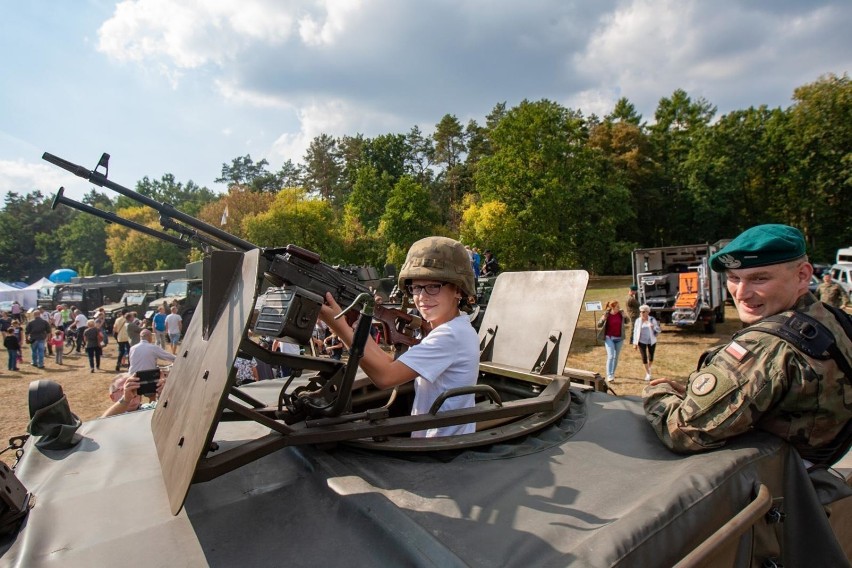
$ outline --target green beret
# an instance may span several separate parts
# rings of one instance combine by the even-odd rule
[[[710,265],[713,271],[722,272],[728,269],[736,269],[749,268],[773,265],[795,260],[804,256],[806,252],[805,242],[802,233],[794,227],[778,224],[766,224],[750,228],[743,232],[710,258]]]
[[[638,286],[636,285],[630,285],[629,289],[632,291],[638,291]]]

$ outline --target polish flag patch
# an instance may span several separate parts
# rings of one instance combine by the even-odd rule
[[[749,353],[747,349],[735,341],[733,341],[725,348],[725,352],[732,356],[732,357],[738,361],[742,361]]]

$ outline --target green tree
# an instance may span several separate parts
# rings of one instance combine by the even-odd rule
[[[437,233],[437,216],[428,191],[411,177],[403,176],[391,190],[386,207],[379,226],[379,233],[389,247],[386,262],[400,266],[404,260],[406,252],[412,243],[419,239]]]
[[[4,208],[0,215],[0,232],[3,236],[0,240],[0,278],[9,281],[22,281],[29,282],[48,275],[57,267],[61,254],[61,248],[55,238],[55,230],[72,216],[72,211],[64,207],[55,210],[51,208],[52,199],[44,197],[40,191],[34,191],[22,196],[12,191],[6,195]]]
[[[304,158],[305,163],[303,179],[304,187],[309,193],[313,193],[334,204],[340,205],[342,201],[341,189],[342,165],[337,149],[337,141],[326,133],[314,138],[311,142]]]
[[[358,169],[356,181],[346,205],[347,213],[356,217],[367,232],[372,233],[378,229],[379,222],[385,211],[385,205],[392,188],[393,182],[392,175],[387,172],[381,172],[371,163],[367,163]]]
[[[654,148],[654,159],[660,165],[659,176],[656,187],[665,204],[660,213],[655,233],[659,239],[654,245],[672,245],[691,241],[696,238],[689,186],[689,174],[685,169],[685,165],[695,142],[704,135],[716,111],[715,107],[701,97],[694,102],[684,90],[677,89],[670,98],[662,98],[658,104],[655,116],[656,123],[650,127],[651,138]]]
[[[519,231],[512,240],[514,249],[510,256],[521,264],[511,267],[545,269],[581,267],[604,271],[611,253],[622,248],[616,239],[616,227],[620,219],[628,218],[632,213],[626,206],[627,192],[611,161],[602,153],[587,146],[586,124],[580,114],[543,99],[538,102],[524,101],[505,115],[492,131],[493,155],[482,159],[476,173],[477,187],[484,203],[495,201],[505,205]]]
[[[284,246],[288,244],[294,244],[320,254],[325,262],[334,263],[340,262],[342,257],[342,249],[335,230],[336,222],[335,214],[331,204],[326,200],[308,196],[304,189],[285,189],[278,193],[267,211],[244,219],[242,223],[248,240],[268,246]]]
[[[183,268],[188,260],[188,252],[172,244],[119,225],[112,224],[107,227],[106,251],[115,272],[132,272]],[[122,218],[159,230],[158,214],[155,210],[145,206],[121,208],[115,213]]]
[[[798,204],[798,209],[788,221],[801,228],[809,238],[815,258],[828,260],[834,257],[836,249],[852,243],[852,221],[848,212],[852,185],[852,83],[847,75],[839,76],[831,74],[822,77],[815,82],[795,89],[793,97],[796,103],[790,108],[790,128],[789,149],[797,159],[793,160],[793,189],[788,195],[788,199]]]
[[[177,182],[173,174],[167,173],[158,180],[153,180],[146,176],[136,184],[135,191],[157,202],[171,205],[186,214],[196,216],[203,206],[217,199],[217,195],[205,187],[200,187],[191,180],[185,185],[181,182]],[[116,205],[116,209],[131,208],[141,205],[136,201],[125,196],[119,196]]]

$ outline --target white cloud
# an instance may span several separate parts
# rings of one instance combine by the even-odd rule
[[[362,6],[361,0],[322,0],[317,3],[322,9],[318,17],[312,14],[306,15],[299,20],[299,35],[306,44],[311,46],[330,45],[345,31],[347,22]]]
[[[276,139],[271,148],[271,156],[285,162],[289,158],[296,162],[300,162],[313,139],[323,133],[335,137],[367,132],[376,133],[391,131],[406,131],[411,127],[402,125],[402,119],[388,114],[354,106],[348,101],[341,99],[333,99],[325,101],[314,101],[300,106],[298,113],[299,129],[295,132],[285,132]]]
[[[54,166],[44,163],[33,163],[21,159],[17,160],[0,160],[0,196],[12,192],[24,195],[38,189],[45,196],[53,195],[61,186],[66,186],[69,196],[79,198],[86,192],[87,183],[83,180],[74,180],[72,175]]]
[[[209,63],[221,65],[238,57],[256,41],[274,44],[284,41],[295,30],[296,20],[280,3],[270,0],[244,0],[238,3],[225,0],[127,0],[118,4],[112,17],[103,24],[98,31],[100,51],[119,61],[143,62],[153,60],[180,69],[194,69]]]

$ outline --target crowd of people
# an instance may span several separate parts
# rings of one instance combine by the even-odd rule
[[[118,343],[115,371],[120,371],[131,364],[130,353],[133,347],[141,342],[145,329],[156,336],[158,345],[164,349],[168,347],[172,356],[176,353],[183,329],[183,321],[176,306],[161,306],[151,320],[139,318],[137,313],[124,308],[108,330],[106,313],[101,307],[90,317],[73,305],[57,305],[54,310],[33,309],[24,311],[17,302],[13,302],[10,311],[0,313],[0,326],[8,356],[7,371],[19,371],[24,361],[24,351],[28,345],[30,354],[30,365],[40,369],[45,369],[45,359],[50,356],[58,367],[64,365],[66,356],[85,354],[88,360],[90,373],[94,373],[101,370],[104,347],[108,345],[111,336]]]

